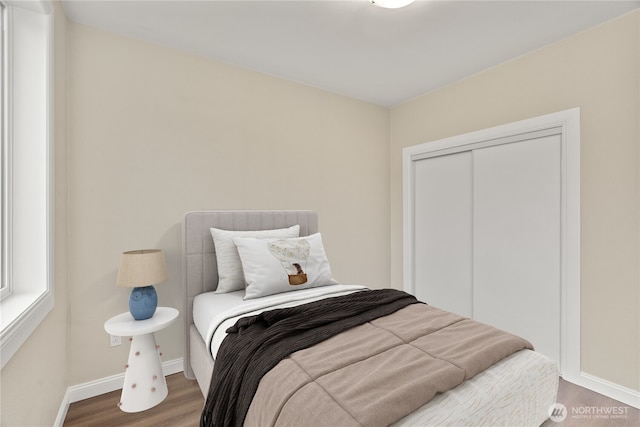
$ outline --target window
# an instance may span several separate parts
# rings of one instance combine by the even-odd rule
[[[0,50],[2,75],[0,87],[1,97],[1,126],[0,175],[2,194],[0,201],[1,208],[0,247],[1,270],[0,303],[0,348],[1,368],[12,357],[53,307],[52,257],[53,253],[52,200],[52,79],[51,73],[52,55],[52,8],[48,0],[23,2],[19,1],[0,0],[2,17]]]
[[[11,283],[8,279],[8,267],[9,263],[7,256],[9,252],[8,225],[7,208],[9,203],[7,199],[8,193],[8,160],[5,110],[6,112],[6,88],[7,84],[6,80],[7,72],[6,68],[7,62],[6,58],[7,50],[5,46],[6,10],[4,4],[0,3],[0,108],[0,186],[1,190],[0,205],[0,300],[11,294]]]

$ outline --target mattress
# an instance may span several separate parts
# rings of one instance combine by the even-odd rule
[[[556,403],[559,375],[556,363],[542,354],[529,350],[522,350],[506,358],[455,388],[436,396],[421,408],[392,425],[393,427],[408,426],[418,427],[431,426],[539,426],[547,420],[549,408]]]
[[[243,289],[233,292],[217,294],[213,292],[208,292],[197,295],[194,299],[193,306],[193,321],[203,341],[207,342],[207,333],[212,320],[219,314],[229,309],[243,305],[245,293]]]
[[[547,411],[555,402],[559,378],[557,365],[554,361],[534,351],[522,350],[506,358],[452,390],[438,395],[418,410],[395,423],[394,426],[457,426],[462,425],[485,426],[517,425],[528,426],[540,426],[547,418]],[[194,299],[194,324],[213,359],[226,333],[226,329],[234,324],[240,317],[256,314],[264,310],[291,306],[366,289],[360,286],[335,285],[321,288],[316,288],[265,297],[254,300],[244,301],[244,290],[226,294],[202,293]]]
[[[272,295],[256,299],[244,300],[245,291],[241,290],[223,294],[217,294],[210,292],[197,295],[194,300],[193,311],[194,323],[214,360],[218,349],[226,335],[225,331],[241,317],[253,315],[269,309],[284,308],[359,291],[367,288],[362,286],[338,284]]]

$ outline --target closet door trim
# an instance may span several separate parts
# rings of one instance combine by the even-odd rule
[[[562,134],[562,128],[558,126],[546,129],[501,137],[465,144],[452,146],[425,152],[416,153],[411,156],[411,161],[416,161],[430,158],[475,150],[488,147],[519,142],[527,140],[541,138],[549,136]]]
[[[556,134],[561,135],[561,281],[560,370],[562,376],[569,381],[579,383],[581,378],[580,357],[580,108],[576,108],[538,117],[409,147],[403,149],[403,283],[405,292],[415,294],[414,277],[414,198],[415,162],[426,158],[467,151],[489,146],[510,143],[533,137]]]

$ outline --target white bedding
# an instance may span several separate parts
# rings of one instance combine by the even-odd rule
[[[347,294],[368,288],[362,286],[350,285],[333,285],[277,294],[250,300],[244,300],[244,290],[223,294],[215,294],[211,292],[200,294],[195,297],[193,308],[194,323],[214,360],[218,350],[226,335],[226,330],[233,325],[241,317],[254,315],[268,309],[285,308],[323,299]]]
[[[522,350],[506,358],[458,387],[438,395],[420,409],[395,423],[393,427],[408,426],[459,426],[463,425],[482,426],[540,426],[547,418],[547,411],[555,402],[559,377],[558,369],[554,361],[534,351]],[[228,328],[234,324],[240,317],[257,314],[267,309],[288,307],[326,298],[347,294],[367,288],[361,286],[335,285],[274,295],[247,301],[243,300],[244,290],[224,294],[204,293],[197,296],[194,301],[194,323],[214,359]]]
[[[457,426],[489,427],[510,426],[539,426],[547,420],[549,408],[556,403],[559,373],[556,363],[542,354],[529,350],[522,350],[506,358],[455,388],[436,396],[421,408],[392,425],[394,427]]]

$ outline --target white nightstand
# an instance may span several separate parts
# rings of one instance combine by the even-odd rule
[[[129,312],[123,313],[112,318],[105,322],[104,327],[107,333],[117,336],[131,336],[132,338],[128,362],[126,367],[124,384],[119,405],[120,409],[125,412],[139,412],[155,406],[164,400],[168,393],[166,381],[162,371],[159,348],[156,344],[154,333],[166,327],[176,320],[179,313],[177,309],[168,307],[158,307],[152,318],[138,321],[133,318]]]

